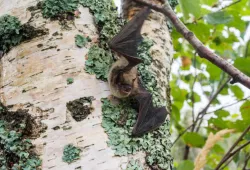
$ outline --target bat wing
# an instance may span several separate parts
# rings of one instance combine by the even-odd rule
[[[152,99],[152,95],[144,89],[139,93],[135,96],[136,99],[139,103],[139,112],[137,120],[135,125],[133,129],[132,135],[136,136],[140,136],[150,131],[154,130],[164,123],[167,115],[168,113],[165,107],[160,107],[158,108],[153,106]]]
[[[129,21],[121,30],[109,43],[110,48],[115,51],[121,54],[130,62],[134,63],[134,65],[138,65],[141,61],[137,56],[137,49],[140,42],[142,41],[141,30],[143,24],[145,19],[146,19],[150,12],[150,8],[146,7],[147,8],[144,8]]]

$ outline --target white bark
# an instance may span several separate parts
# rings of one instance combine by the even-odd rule
[[[71,24],[71,30],[63,30],[58,21],[52,21],[43,19],[40,11],[32,17],[27,7],[36,5],[37,1],[31,0],[12,0],[11,2],[7,0],[0,0],[0,16],[7,13],[18,17],[24,24],[32,18],[30,24],[36,27],[49,29],[49,34],[21,44],[13,49],[1,59],[0,96],[1,101],[6,105],[14,105],[14,109],[21,108],[29,109],[31,114],[44,122],[48,127],[47,131],[37,139],[33,141],[43,161],[42,166],[43,170],[50,169],[74,169],[78,167],[82,169],[124,169],[131,156],[126,156],[120,157],[114,156],[114,151],[106,145],[108,138],[101,126],[102,116],[100,98],[107,97],[110,93],[107,83],[96,79],[94,75],[90,75],[84,71],[85,56],[94,42],[89,43],[86,48],[79,48],[75,46],[74,37],[77,34],[84,34],[89,36],[93,39],[98,39],[98,34],[94,24],[92,16],[87,8],[80,8],[81,14],[80,18],[75,20],[74,24]],[[166,92],[173,50],[171,45],[167,27],[161,15],[155,14],[151,21],[146,21],[143,31],[157,43],[151,49],[154,60],[159,60],[163,67],[160,71],[162,93],[165,99],[167,99]],[[81,122],[74,121],[66,109],[66,103],[84,96],[94,96],[96,100],[93,101],[94,112]],[[70,142],[82,148],[81,159],[71,164],[68,164],[62,161],[63,147]],[[70,77],[74,78],[74,83],[68,86],[66,79]],[[143,158],[145,153],[139,153],[135,156]],[[73,127],[68,130],[62,130],[63,126]],[[152,63],[152,68],[157,72],[158,68]],[[60,126],[60,130],[52,130],[56,126]],[[51,35],[56,32],[60,34],[56,36]]]

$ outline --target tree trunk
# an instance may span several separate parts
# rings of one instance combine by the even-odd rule
[[[107,82],[96,79],[95,75],[91,75],[85,72],[85,62],[88,49],[95,43],[98,38],[98,32],[93,20],[93,17],[88,8],[78,7],[81,13],[80,17],[65,25],[60,25],[58,21],[53,21],[42,17],[41,10],[34,10],[30,12],[27,8],[36,5],[38,1],[30,0],[12,0],[11,3],[7,0],[0,0],[0,16],[7,13],[19,18],[23,24],[28,22],[32,26],[41,30],[47,33],[25,42],[13,48],[1,58],[0,85],[1,102],[7,106],[11,105],[13,110],[20,108],[25,109],[29,109],[29,113],[47,125],[47,130],[38,138],[33,141],[42,160],[42,169],[73,169],[81,167],[81,169],[126,169],[128,162],[132,159],[140,159],[142,163],[145,163],[145,153],[142,151],[134,155],[120,156],[115,156],[114,152],[111,148],[107,146],[108,137],[101,125],[102,121],[101,99],[110,95],[109,88]],[[151,47],[150,52],[153,58],[151,69],[157,77],[158,85],[161,90],[161,96],[166,103],[168,110],[170,110],[170,98],[169,83],[170,69],[173,51],[172,45],[165,19],[160,13],[153,12],[151,19],[147,21],[143,27],[143,33],[155,42],[155,46]],[[79,122],[74,120],[67,109],[66,104],[73,100],[92,95],[95,99],[91,105],[94,109],[90,115],[85,119]],[[64,146],[70,143],[82,148],[81,157],[78,161],[68,164],[62,161],[63,151]],[[75,34],[82,34],[87,35],[93,40],[86,47],[78,48],[75,44]],[[71,84],[67,84],[67,78],[73,78],[74,82]]]

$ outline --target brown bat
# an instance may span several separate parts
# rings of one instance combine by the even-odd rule
[[[137,58],[137,49],[139,44],[142,40],[141,29],[145,19],[146,19],[150,12],[150,8],[144,8],[125,25],[122,29],[109,43],[110,48],[114,51],[118,53],[120,57],[112,66],[110,70],[108,80],[111,92],[115,97],[120,98],[133,97],[138,101],[139,105],[139,112],[137,120],[134,126],[132,134],[135,136],[139,136],[144,134],[157,128],[164,122],[168,113],[165,107],[158,108],[153,106],[152,100],[152,96],[142,85],[140,78],[139,79],[136,65],[144,61],[140,60],[142,59]]]

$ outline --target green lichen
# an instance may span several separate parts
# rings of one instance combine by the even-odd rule
[[[165,106],[166,104],[166,103],[161,95],[161,91],[157,84],[156,76],[157,75],[153,74],[152,69],[150,66],[152,62],[152,57],[149,51],[149,50],[154,44],[155,43],[151,40],[147,38],[144,38],[138,49],[138,57],[142,59],[143,61],[143,63],[138,65],[138,68],[139,74],[143,82],[143,84],[150,93],[152,94],[153,98],[153,103],[154,105],[159,107],[161,106]]]
[[[129,101],[125,100],[121,102],[121,104],[115,106],[110,103],[107,99],[102,99],[103,104],[102,109],[103,116],[102,125],[108,135],[109,139],[108,144],[114,151],[115,149],[115,155],[124,156],[122,155],[133,154],[142,150],[146,152],[147,154],[146,160],[149,165],[157,165],[163,169],[168,169],[172,161],[172,158],[170,154],[171,142],[170,140],[169,123],[168,119],[158,130],[156,130],[151,133],[146,134],[141,137],[133,138],[131,136],[133,126],[136,120],[136,111],[131,108]],[[124,115],[126,118],[125,120],[123,119]]]
[[[72,78],[67,78],[67,83],[68,85],[73,83],[74,81],[74,79]]]
[[[139,160],[130,160],[126,168],[126,170],[143,170],[143,168],[140,164]]]
[[[80,36],[79,34],[75,36],[75,44],[79,47],[83,47],[89,42],[91,42],[91,40],[89,36],[85,37],[81,35]]]
[[[81,3],[84,7],[88,7],[93,14],[94,15],[95,23],[98,29],[99,33],[99,42],[98,46],[94,45],[95,46],[91,47],[88,53],[88,58],[85,64],[86,68],[85,70],[89,73],[92,74],[96,74],[97,79],[107,80],[109,68],[110,68],[113,61],[112,55],[108,46],[107,42],[116,34],[117,34],[121,27],[122,23],[118,18],[118,14],[116,10],[116,8],[112,0],[80,0],[80,5]]]
[[[14,170],[25,169],[35,170],[40,169],[41,161],[37,155],[33,150],[34,147],[30,139],[27,138],[27,135],[30,134],[29,130],[31,130],[29,122],[31,119],[29,114],[24,110],[19,110],[16,112],[9,112],[7,108],[3,106],[0,101],[0,159],[0,169],[10,169]]]
[[[7,52],[8,52],[10,48],[17,45],[21,42],[22,36],[21,32],[20,34],[21,26],[21,22],[16,17],[9,15],[4,15],[0,17],[0,51]]]
[[[85,63],[85,70],[86,72],[91,74],[95,74],[97,79],[106,80],[107,80],[109,70],[113,62],[112,55],[109,51],[104,50],[104,49],[94,45],[89,50],[88,54],[88,58]]]
[[[70,163],[71,163],[79,159],[80,159],[80,155],[81,149],[77,147],[76,148],[73,144],[69,144],[64,147],[63,156],[62,160],[65,162]]]
[[[72,12],[76,10],[78,6],[79,2],[78,0],[44,0],[43,2],[42,9],[42,13],[45,18],[48,18],[55,17],[61,14],[69,12]]]
[[[94,15],[95,23],[97,26],[98,30],[100,34],[100,41],[99,43],[100,47],[105,48],[103,49],[108,49],[108,47],[107,43],[113,36],[117,34],[123,24],[123,23],[119,18],[118,20],[118,15],[115,4],[114,3],[112,0],[80,0],[80,5],[81,3],[84,7],[88,7],[93,14]]]

